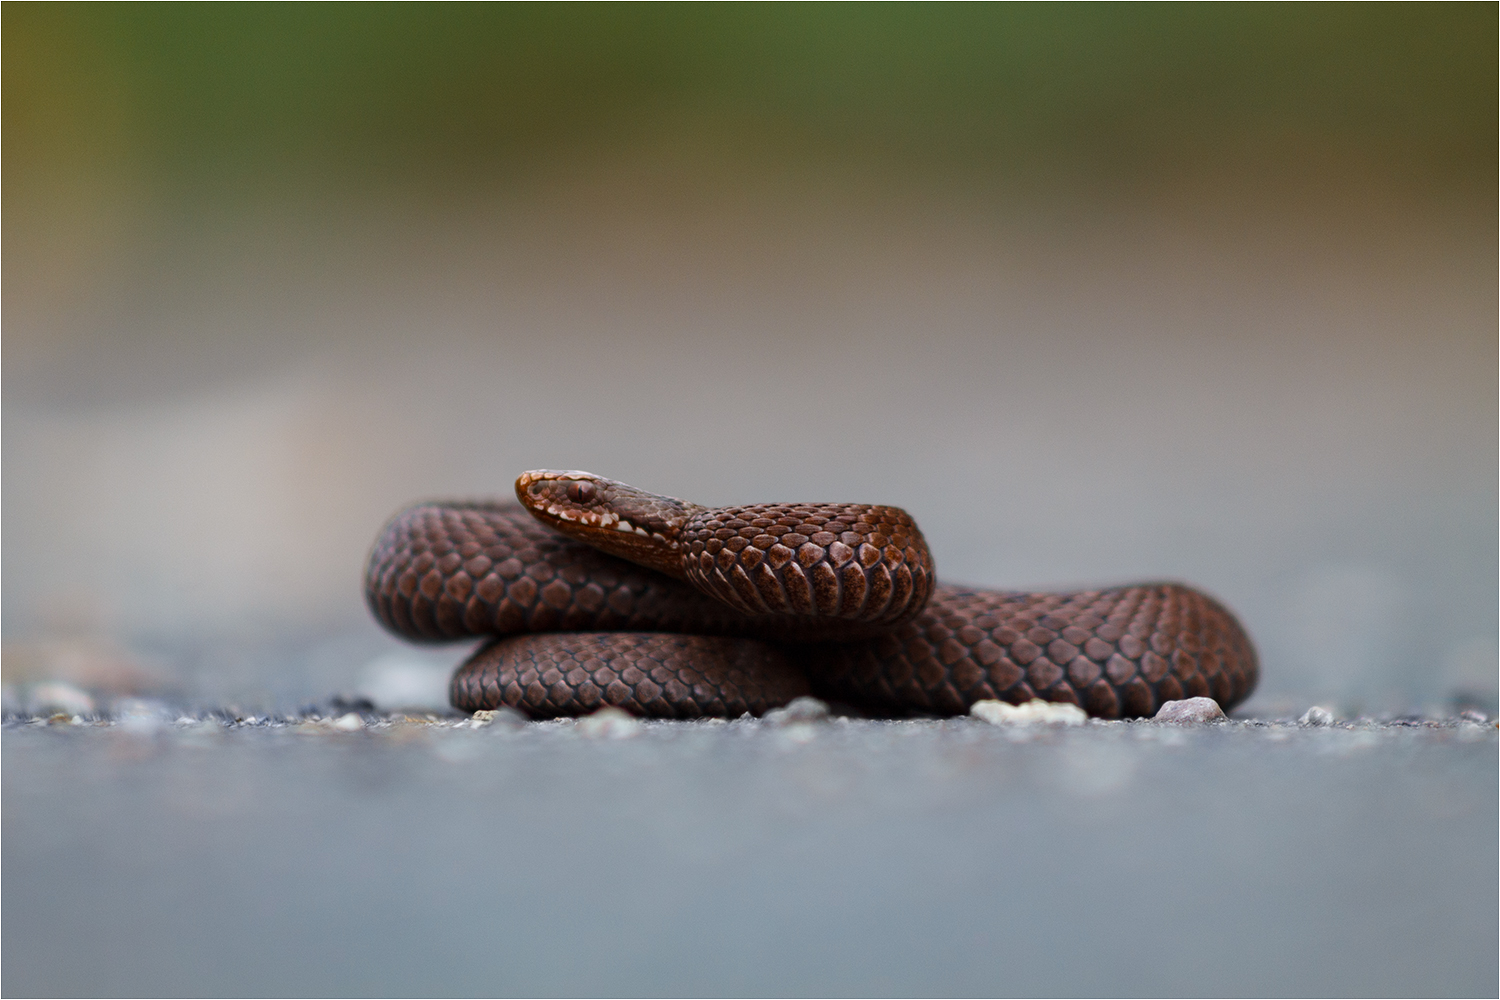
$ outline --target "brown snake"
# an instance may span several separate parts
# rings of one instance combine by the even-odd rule
[[[536,717],[583,714],[611,704],[639,715],[669,718],[758,714],[808,692],[884,715],[963,713],[979,699],[1070,701],[1099,717],[1151,716],[1165,700],[1211,695],[1226,711],[1246,697],[1257,683],[1257,659],[1248,636],[1227,608],[1180,583],[1157,583],[1066,593],[1027,593],[965,589],[936,583],[931,557],[915,522],[900,508],[855,504],[776,504],[705,508],[582,472],[523,473],[515,487],[520,502],[418,503],[387,523],[366,564],[366,598],[378,620],[397,635],[424,642],[496,636],[457,669],[450,688],[453,706],[466,711],[511,706]]]

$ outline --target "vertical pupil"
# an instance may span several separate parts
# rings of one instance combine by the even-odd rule
[[[592,499],[595,491],[592,483],[582,482],[574,482],[569,484],[567,490],[568,498],[577,503],[585,503]]]

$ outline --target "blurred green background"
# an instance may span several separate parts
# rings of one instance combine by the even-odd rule
[[[1457,186],[1492,192],[1495,158],[1496,11],[1487,4],[1189,5],[445,5],[108,5],[22,4],[4,12],[6,195],[24,199],[32,188],[101,177],[160,197],[255,198],[289,185],[403,184],[428,194],[515,181],[623,143],[699,131],[741,153],[871,158],[899,170],[977,178],[1004,176],[1126,190],[1168,184],[1207,169],[1286,181],[1331,170],[1357,170],[1410,190]]]
[[[358,563],[385,514],[423,494],[498,492],[524,467],[583,467],[707,502],[834,496],[905,503],[920,517],[947,577],[1018,587],[1175,575],[1198,581],[1240,609],[1266,656],[1266,697],[1335,696],[1367,704],[1495,697],[1496,11],[1494,4],[1182,5],[6,5],[3,10],[6,680],[63,672],[104,684],[119,662],[209,691],[313,692],[346,685],[382,642],[358,603]],[[934,476],[994,515],[977,528],[930,488]]]

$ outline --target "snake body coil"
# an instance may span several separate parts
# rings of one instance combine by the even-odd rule
[[[1162,583],[1067,593],[1025,593],[969,590],[936,584],[928,549],[911,517],[897,508],[850,504],[794,504],[704,508],[583,473],[533,472],[517,480],[519,503],[426,503],[407,508],[386,525],[367,563],[366,596],[375,617],[396,634],[422,642],[496,636],[459,668],[450,687],[454,706],[467,711],[509,705],[538,717],[587,713],[608,704],[660,718],[760,713],[810,691],[884,714],[961,713],[980,699],[1069,701],[1102,718],[1151,715],[1163,701],[1206,694],[1228,709],[1248,695],[1257,678],[1256,656],[1246,633],[1224,607],[1191,587]]]

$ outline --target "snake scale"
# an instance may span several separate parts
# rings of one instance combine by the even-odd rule
[[[511,501],[421,503],[401,511],[383,528],[367,563],[365,586],[369,607],[387,629],[415,642],[493,637],[457,669],[450,686],[453,706],[466,711],[510,706],[535,717],[585,714],[610,704],[642,716],[673,718],[759,714],[809,692],[881,715],[960,714],[979,699],[1068,701],[1101,718],[1149,716],[1166,700],[1209,695],[1227,710],[1245,698],[1257,683],[1257,657],[1245,631],[1225,607],[1197,590],[1175,583],[1153,583],[1065,593],[989,591],[939,584],[922,533],[905,510],[865,504],[775,504],[706,508],[582,472],[539,471],[522,474]]]

